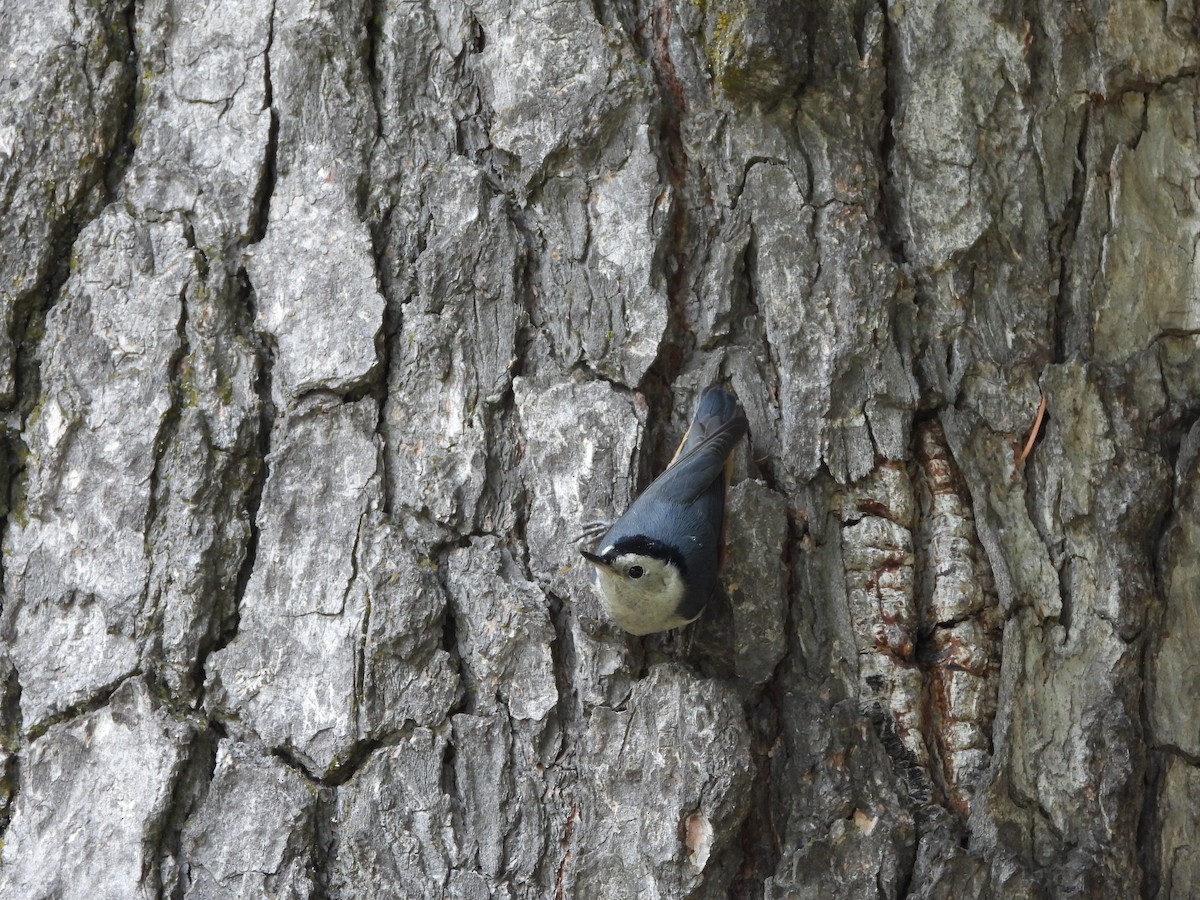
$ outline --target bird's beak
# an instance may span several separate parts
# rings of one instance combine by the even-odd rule
[[[601,568],[607,569],[611,568],[610,563],[602,557],[587,551],[580,551],[582,556],[588,561],[594,565]]]

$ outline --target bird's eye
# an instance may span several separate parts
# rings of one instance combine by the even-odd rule
[[[628,568],[627,574],[629,577],[637,579],[642,577],[644,573],[643,567],[635,565]]]

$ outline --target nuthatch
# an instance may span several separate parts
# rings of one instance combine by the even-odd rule
[[[723,555],[723,524],[726,489],[729,481],[732,449],[748,428],[747,418],[733,395],[712,386],[704,391],[690,426],[670,464],[609,529],[598,553],[581,552],[597,569],[600,599],[608,615],[624,630],[639,635],[671,629],[694,621],[703,611],[718,582],[718,573]]]

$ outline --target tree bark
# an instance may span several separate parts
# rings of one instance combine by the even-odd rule
[[[0,897],[1188,898],[1200,891],[1200,669],[1192,655],[1200,644],[1200,14],[1193,4],[1136,0],[1079,3],[468,0],[120,0],[0,4],[0,405],[4,408],[3,607],[0,616]],[[701,390],[713,382],[733,388],[751,421],[730,492],[724,590],[693,627],[637,639],[606,622],[577,549],[586,524],[615,517],[668,461]]]

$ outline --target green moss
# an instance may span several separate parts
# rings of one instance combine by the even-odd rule
[[[779,39],[763,43],[761,36],[762,27],[750,29],[761,34],[759,40],[751,45],[746,44],[747,29],[752,23],[752,17],[763,15],[744,2],[722,2],[718,0],[708,0],[703,7],[705,14],[705,54],[716,82],[727,94],[766,100],[781,96],[796,87],[803,79],[804,66],[797,48]]]
[[[189,361],[185,361],[181,366],[180,391],[180,403],[183,408],[194,408],[200,405],[201,393],[196,383],[194,370]]]
[[[23,493],[20,497],[15,497],[12,507],[9,511],[8,515],[8,519],[16,523],[20,528],[24,529],[28,527],[29,523],[29,516]]]
[[[233,381],[223,369],[217,369],[216,390],[217,397],[224,406],[232,406],[234,402],[234,390]]]
[[[714,43],[734,43],[736,40],[736,32],[732,38],[730,36],[735,24],[740,23],[741,17],[735,18],[734,14],[727,11],[718,14],[715,19],[713,31]]]
[[[739,94],[745,92],[750,81],[742,67],[730,66],[723,71],[719,79],[719,83],[726,92],[732,94]]]

